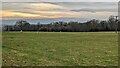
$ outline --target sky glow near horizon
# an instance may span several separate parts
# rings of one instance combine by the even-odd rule
[[[89,18],[102,19],[106,19],[111,15],[117,15],[118,9],[118,3],[116,2],[41,2],[39,3],[2,3],[2,10],[0,12],[2,12],[2,18],[0,18],[0,19],[7,20],[21,19],[28,18],[26,19],[43,18]]]

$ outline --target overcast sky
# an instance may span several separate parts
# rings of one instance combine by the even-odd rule
[[[2,3],[2,9],[3,7],[2,12],[3,20],[13,19],[26,18],[90,18],[105,19],[109,17],[111,15],[117,15],[118,10],[118,6],[117,4],[119,3],[115,2],[42,2],[38,3]],[[96,1],[94,0],[89,0],[92,1]],[[105,0],[103,1],[107,1],[109,0]],[[113,0],[116,1],[118,0]]]

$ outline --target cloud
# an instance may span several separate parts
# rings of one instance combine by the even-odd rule
[[[46,11],[55,10],[64,9],[64,7],[62,6],[52,4],[48,3],[3,3],[3,10],[7,10],[11,11],[18,10],[23,10],[24,11],[29,10],[34,11],[35,10]]]
[[[51,3],[53,4],[57,5],[55,4],[66,7],[70,9],[77,9],[84,8],[95,9],[99,7],[100,10],[101,8],[104,9],[117,9],[118,7],[118,3],[112,2],[106,2],[108,3],[104,2],[60,2],[56,3]]]
[[[3,2],[118,2],[120,0],[0,0]]]
[[[91,9],[88,8],[84,9],[74,9],[69,11],[80,12],[94,12],[92,13],[99,12],[118,12],[118,10],[116,9],[99,9],[101,8],[97,9]]]
[[[18,18],[25,17],[35,17],[35,16],[40,18],[44,17],[42,18],[51,17],[52,17],[53,14],[53,17],[55,13],[56,14],[60,11],[64,11],[65,7],[61,6],[48,3],[3,3],[3,12],[2,16],[5,18],[6,17],[7,19],[7,15],[9,17],[13,17],[14,16]]]
[[[3,3],[3,18],[7,18],[5,19],[9,18],[11,19],[16,18],[57,18],[64,17],[62,18],[67,17],[77,17],[88,18],[88,17],[90,18],[91,16],[99,18],[103,18],[107,17],[111,15],[117,14],[117,3],[104,3],[100,2],[102,3],[94,2],[53,2],[55,3],[44,2],[46,3],[42,2],[40,3]],[[11,16],[13,18],[10,18]]]
[[[79,12],[95,12],[97,11],[86,9],[74,9],[70,11]]]

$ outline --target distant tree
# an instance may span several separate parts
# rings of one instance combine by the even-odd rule
[[[3,30],[6,31],[40,31],[55,32],[83,32],[84,30],[84,32],[88,31],[86,32],[91,31],[89,32],[98,31],[114,31],[118,32],[116,31],[120,30],[120,28],[117,27],[120,25],[118,21],[118,16],[110,16],[108,20],[99,20],[93,19],[86,22],[81,23],[79,22],[72,21],[68,22],[63,22],[61,21],[55,22],[48,24],[40,24],[40,22],[39,22],[36,24],[30,24],[26,21],[25,20],[21,20],[17,21],[15,25],[14,26],[10,25],[12,26],[8,25],[10,26],[7,25],[3,27]]]
[[[40,29],[40,22],[38,22],[37,25],[37,31],[41,30]]]
[[[28,30],[30,25],[27,21],[21,20],[20,20],[16,22],[15,26],[19,28],[20,28],[21,31],[26,30]]]
[[[110,16],[108,22],[110,24],[112,31],[117,31],[118,27],[118,19],[117,18],[119,17],[115,16]]]

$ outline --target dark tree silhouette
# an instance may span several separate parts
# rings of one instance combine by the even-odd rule
[[[10,26],[7,25],[3,27],[3,31],[37,31],[52,32],[89,32],[104,31],[116,31],[116,33],[119,29],[118,28],[119,23],[118,18],[117,16],[110,16],[108,20],[100,20],[102,21],[94,19],[93,19],[89,21],[83,23],[71,21],[69,22],[62,22],[62,21],[50,23],[51,24],[40,24],[40,22],[39,22],[36,24],[30,24],[26,21],[22,20],[17,21],[15,25],[14,26],[10,25],[12,26],[8,25]]]

